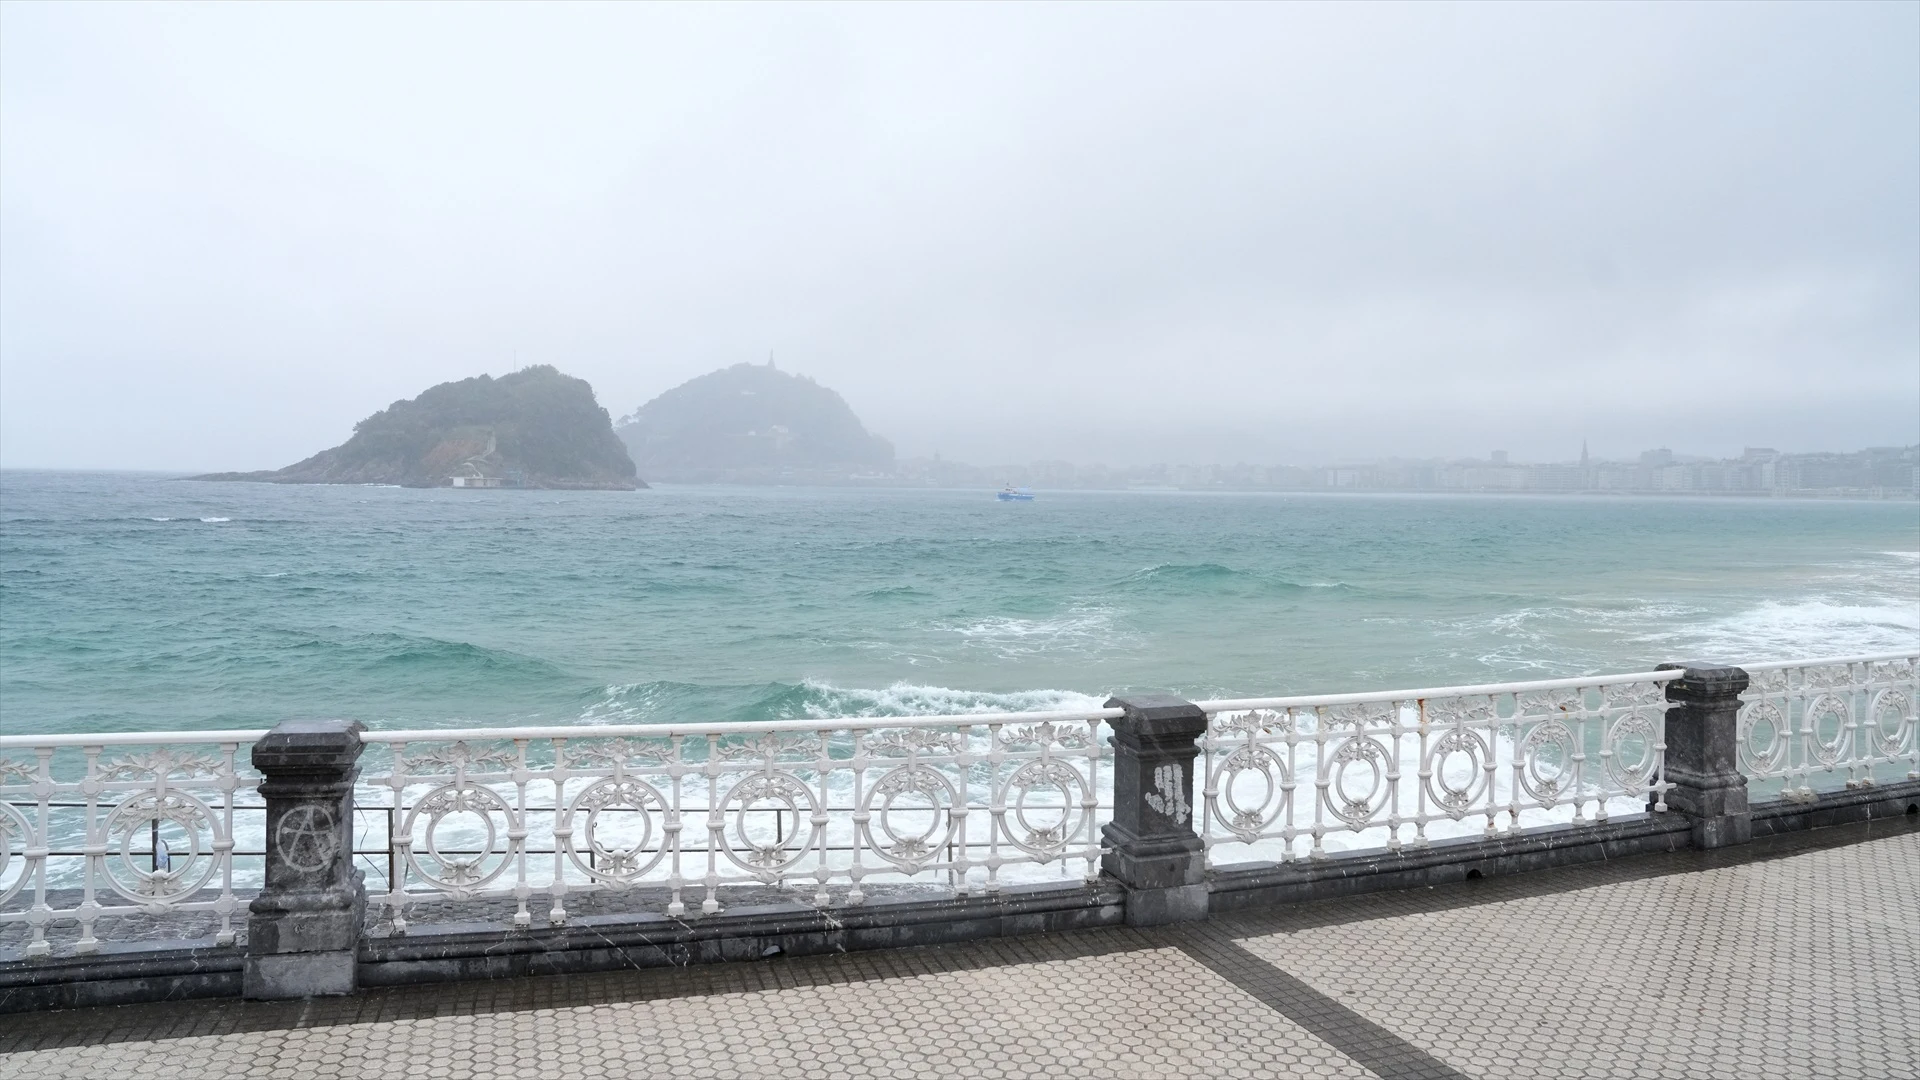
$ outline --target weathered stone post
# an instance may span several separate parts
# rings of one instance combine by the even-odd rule
[[[1659,670],[1685,669],[1682,676],[1667,683],[1667,699],[1671,704],[1665,719],[1666,777],[1672,787],[1664,794],[1667,805],[1692,819],[1691,842],[1696,848],[1714,848],[1748,842],[1753,834],[1745,776],[1738,769],[1738,728],[1739,696],[1750,683],[1746,671],[1736,667],[1709,667],[1679,664],[1660,664]]]
[[[266,802],[265,887],[251,903],[243,987],[244,997],[264,999],[352,993],[356,987],[357,950],[364,910],[363,874],[352,868],[352,794],[362,748],[360,723],[339,721],[288,721],[279,725],[252,747],[252,762],[264,777],[259,789]]]
[[[1102,831],[1108,850],[1102,861],[1103,870],[1128,888],[1124,919],[1129,925],[1146,926],[1206,918],[1210,907],[1203,844],[1196,830],[1196,817],[1205,811],[1194,803],[1194,763],[1200,749],[1195,740],[1207,730],[1207,716],[1197,705],[1172,695],[1142,695],[1108,700],[1107,707],[1123,709],[1126,714],[1114,721],[1114,818]]]

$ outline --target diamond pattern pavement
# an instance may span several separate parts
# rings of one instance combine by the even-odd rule
[[[1374,1075],[1176,949],[1158,948],[1055,961],[843,984],[673,999],[142,1041],[24,1053],[0,1060],[0,1071],[20,1079],[117,1075],[170,1080],[232,1075],[294,1080],[405,1075],[425,1078],[493,1075],[581,1080],[593,1076],[673,1077],[858,1076],[947,1077],[1169,1076],[1370,1078]]]
[[[372,1077],[1105,1077],[1212,1076],[1437,1078],[1470,1077],[1920,1077],[1920,822],[1831,829],[1739,853],[1678,853],[1448,887],[1261,911],[1161,930],[1108,929],[940,948],[784,959],[763,963],[401,988],[302,1003],[182,1002],[0,1018],[0,1078],[266,1078],[297,1080]]]
[[[1242,947],[1463,1073],[1481,1076],[1823,1078],[1920,1077],[1920,832],[1775,860],[1436,912],[1346,923],[1246,939]]]

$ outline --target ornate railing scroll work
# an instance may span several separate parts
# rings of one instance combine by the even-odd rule
[[[754,724],[366,732],[359,807],[385,806],[389,854],[386,889],[374,897],[397,934],[407,931],[410,908],[424,901],[511,900],[513,925],[566,922],[570,895],[656,889],[660,912],[672,917],[719,911],[729,885],[796,887],[816,904],[863,902],[874,882],[925,883],[958,891],[987,890],[1073,864],[1088,880],[1097,875],[1100,852],[1098,820],[1107,742],[1102,726],[1118,709],[1080,712],[776,722]]]
[[[1823,790],[1853,789],[1898,779],[1920,779],[1920,734],[1916,734],[1916,707],[1920,705],[1920,652],[1744,665],[1750,680],[1739,715],[1740,767],[1753,783],[1756,796],[1811,801]]]
[[[212,913],[218,943],[232,944],[243,900],[235,894],[235,816],[259,805],[251,796],[259,778],[245,768],[243,748],[266,733],[259,731],[56,735],[52,736],[0,736],[0,925],[27,924],[26,956],[50,955],[49,926],[77,922],[76,953],[91,953],[100,948],[96,928],[102,920],[183,912]]]
[[[1207,843],[1210,865],[1222,864],[1217,848],[1233,844],[1234,861],[1286,861],[1351,849],[1417,847],[1434,838],[1497,833],[1522,826],[1605,821],[1620,814],[1664,811],[1665,684],[1681,672],[1664,671],[1590,678],[1329,696],[1203,701],[1210,725],[1202,739]]]
[[[1920,780],[1920,652],[1375,693],[1201,701],[1146,695],[1119,709],[923,717],[854,717],[762,723],[381,731],[302,720],[265,731],[0,736],[0,954],[98,953],[103,942],[169,936],[234,945],[250,899],[249,961],[265,986],[301,938],[285,914],[343,882],[360,868],[378,927],[397,935],[429,922],[563,925],[574,915],[696,917],[736,904],[800,900],[824,906],[997,891],[1010,884],[1090,880],[1105,871],[1129,889],[1129,921],[1186,912],[1194,882],[1167,869],[1159,833],[1126,850],[1145,828],[1196,830],[1211,869],[1418,847],[1434,840],[1500,836],[1534,826],[1584,827],[1669,809],[1688,818],[1695,847],[1744,842],[1750,822],[1743,774],[1754,803]],[[1110,721],[1157,763],[1120,786],[1139,806],[1116,807]],[[280,739],[267,797],[313,802],[287,811],[268,807],[249,751]],[[323,800],[345,805],[352,784],[352,845]],[[329,738],[336,770],[321,793],[319,745]]]

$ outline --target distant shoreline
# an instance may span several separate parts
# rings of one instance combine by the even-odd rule
[[[211,473],[168,477],[173,480],[221,483],[257,483],[287,486],[328,486],[390,488],[408,488],[420,490],[455,489],[451,483],[423,484],[403,484],[399,483],[304,480],[279,478],[271,471],[263,473]],[[598,490],[627,491],[640,490],[640,485],[605,481],[570,482],[500,485],[483,488],[458,488],[463,491],[474,490]]]
[[[1037,495],[1086,494],[1246,494],[1261,495],[1470,497],[1555,498],[1632,498],[1839,502],[1920,502],[1920,494],[1898,490],[1879,492],[1848,489],[1804,489],[1781,491],[1722,490],[1606,489],[1563,491],[1497,489],[1365,488],[1313,488],[1194,485],[1145,485],[1124,487],[1035,487]],[[445,485],[411,485],[370,482],[333,482],[278,480],[248,473],[208,474],[185,471],[120,468],[61,468],[0,466],[0,474],[101,475],[143,476],[172,481],[269,484],[277,486],[388,488],[415,490],[455,490]],[[807,482],[649,481],[650,489],[715,489],[944,491],[991,493],[991,486],[930,484],[877,479],[857,482]],[[503,491],[636,490],[617,485],[580,484],[486,489]]]

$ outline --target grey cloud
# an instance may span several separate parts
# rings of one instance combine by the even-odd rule
[[[903,451],[973,459],[1322,461],[1371,454],[1463,454],[1502,445],[1524,459],[1631,453],[1651,444],[1716,454],[1750,443],[1811,450],[1920,440],[1920,5],[617,7],[9,7],[0,13],[0,455],[6,465],[276,467],[340,440],[353,420],[435,381],[544,361],[590,380],[616,415],[706,369],[767,354],[834,387]]]

